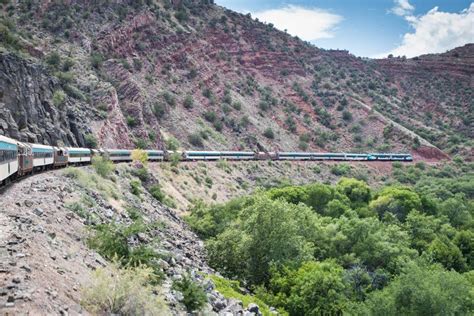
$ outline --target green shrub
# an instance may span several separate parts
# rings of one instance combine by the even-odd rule
[[[285,121],[285,123],[287,127],[288,130],[294,133],[295,131],[296,133],[297,125],[296,127],[296,122],[293,118],[292,116],[288,116]]]
[[[133,65],[135,70],[137,71],[141,71],[142,67],[143,67],[143,65],[142,61],[138,58],[134,58],[133,61]]]
[[[161,191],[161,186],[158,184],[157,184],[150,187],[149,192],[155,199],[161,202],[163,202],[165,198],[165,194]]]
[[[178,149],[180,145],[178,140],[175,137],[171,136],[165,140],[166,149],[169,150],[174,151]]]
[[[191,109],[194,105],[194,101],[192,95],[187,94],[185,98],[183,104],[186,109]]]
[[[229,280],[215,275],[211,275],[210,277],[215,285],[218,292],[228,299],[232,298],[242,301],[244,308],[247,308],[249,304],[254,303],[258,305],[260,310],[264,316],[271,315],[270,309],[268,305],[263,301],[257,297],[253,295],[247,293],[243,293],[241,289],[242,289],[238,281]],[[285,311],[279,310],[279,314],[286,315]]]
[[[299,148],[300,149],[304,151],[306,151],[308,148],[308,143],[303,141],[300,141],[298,146]]]
[[[420,140],[418,136],[417,136],[413,139],[413,143],[412,148],[416,150],[416,149],[420,148],[421,144]]]
[[[346,110],[342,112],[342,116],[343,120],[348,121],[352,121],[353,118],[352,113]]]
[[[149,141],[145,139],[141,138],[136,138],[134,141],[136,148],[141,149],[143,150],[148,148],[149,146]]]
[[[214,121],[213,125],[216,130],[216,131],[221,132],[223,128],[223,124],[221,120],[217,120],[215,121]]]
[[[128,116],[126,117],[127,125],[130,127],[136,127],[137,125],[137,121],[134,117],[130,116]]]
[[[52,99],[54,106],[59,108],[63,106],[65,104],[66,98],[66,94],[61,90],[56,90],[53,95],[53,99]]]
[[[274,139],[275,136],[273,131],[272,128],[268,128],[264,131],[263,135],[267,138],[270,139]]]
[[[143,315],[168,315],[169,311],[167,306],[161,296],[159,287],[152,285],[155,277],[152,269],[145,267],[136,267],[120,268],[119,264],[115,263],[111,263],[105,268],[99,268],[94,271],[90,282],[85,285],[82,289],[82,296],[81,304],[86,310],[95,314]]]
[[[188,141],[189,141],[191,145],[198,147],[203,147],[203,141],[202,137],[200,133],[194,133],[188,136]]]
[[[171,166],[174,167],[178,166],[178,165],[181,160],[181,154],[177,152],[175,152],[171,154],[170,158]]]
[[[159,120],[164,117],[167,112],[166,105],[161,102],[156,102],[153,106],[152,111],[157,119]]]
[[[100,69],[103,63],[104,59],[103,55],[101,53],[97,52],[92,52],[90,57],[90,61],[93,68]]]
[[[147,182],[149,180],[149,176],[148,169],[145,167],[141,167],[143,168],[134,168],[133,171],[133,175],[137,177],[143,182]]]
[[[85,219],[88,218],[88,213],[84,208],[82,204],[78,202],[73,202],[65,205],[65,207],[76,214],[80,217]]]
[[[331,173],[337,176],[341,176],[346,175],[350,172],[351,168],[350,165],[349,165],[345,163],[339,163],[331,167]]]
[[[134,180],[130,181],[130,192],[135,195],[138,196],[140,196],[142,192],[141,188],[141,184],[139,180]]]
[[[233,108],[238,111],[240,111],[242,108],[242,104],[240,102],[236,101],[237,102],[232,103]]]
[[[60,67],[59,66],[61,62],[61,57],[58,52],[53,52],[47,56],[46,59],[46,63],[54,68]]]
[[[105,157],[95,155],[92,159],[92,164],[97,173],[98,174],[102,177],[105,178],[107,177],[114,171],[115,167],[112,161]]]
[[[163,98],[164,98],[167,104],[173,107],[176,105],[176,99],[174,95],[169,92],[164,92],[163,94]]]
[[[204,88],[202,93],[204,94],[202,95],[209,99],[210,99],[214,96],[213,95],[212,91],[208,88]]]
[[[173,282],[173,289],[174,289],[182,293],[183,297],[181,303],[185,305],[188,312],[192,312],[199,311],[207,302],[207,298],[206,294],[202,288],[202,287],[195,283],[189,275],[184,275],[182,279]]]
[[[70,84],[67,84],[63,85],[63,87],[64,91],[68,94],[67,95],[71,97],[82,101],[86,101],[87,99],[85,95],[83,94],[81,90],[80,90],[76,87]]]
[[[216,121],[217,117],[216,113],[213,111],[208,111],[204,113],[203,114],[204,118],[209,122],[213,123],[214,122]]]
[[[96,138],[93,134],[85,134],[84,137],[85,147],[93,149],[97,148],[98,144],[98,142]]]

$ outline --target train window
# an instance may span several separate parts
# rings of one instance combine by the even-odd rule
[[[88,157],[90,156],[90,153],[85,153],[87,152],[81,153],[71,153],[70,151],[69,156],[69,157],[73,158]]]
[[[16,159],[17,157],[17,151],[7,150],[0,150],[0,162],[12,161]]]
[[[42,158],[51,158],[53,157],[53,153],[51,152],[33,152],[33,156],[35,159]]]

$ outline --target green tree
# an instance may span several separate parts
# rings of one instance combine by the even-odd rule
[[[468,270],[474,270],[474,232],[471,230],[463,230],[457,232],[453,240],[453,242],[460,250],[464,257],[466,261]]]
[[[380,291],[373,292],[360,309],[352,313],[363,315],[467,315],[472,314],[474,307],[474,293],[472,286],[467,279],[460,274],[454,271],[446,271],[438,266],[421,267],[413,263],[405,268],[402,274],[394,279],[387,287]]]
[[[336,186],[336,190],[341,193],[348,197],[351,203],[354,208],[361,206],[367,205],[371,198],[371,194],[369,186],[363,181],[358,180],[354,179],[345,178],[341,178],[339,182],[338,182]]]
[[[188,312],[193,312],[198,311],[204,306],[207,301],[207,297],[202,287],[192,280],[192,278],[188,275],[184,275],[182,279],[173,282],[173,289],[177,290],[182,293],[183,297],[181,301],[186,307]]]
[[[261,194],[256,197],[253,205],[247,208],[242,211],[242,216],[246,219],[243,227],[249,238],[246,249],[248,252],[248,279],[253,284],[260,284],[268,282],[270,277],[269,272],[271,265],[283,265],[291,263],[297,263],[305,261],[311,258],[312,251],[312,244],[306,240],[304,235],[312,221],[312,213],[309,208],[301,204],[296,206],[290,205],[286,202],[279,200],[270,200],[265,194]]]
[[[387,187],[379,194],[378,194],[377,198],[370,203],[370,208],[377,212],[382,219],[386,212],[392,213],[394,215],[400,220],[404,221],[409,212],[413,210],[421,210],[422,206],[421,200],[418,194],[411,189],[407,187]]]
[[[432,241],[427,250],[429,257],[436,262],[440,263],[447,269],[454,269],[458,271],[462,272],[466,270],[466,262],[459,248],[452,242],[446,237],[438,237]]]
[[[284,269],[284,271],[275,273],[270,282],[270,288],[274,293],[278,293],[275,302],[286,310],[292,315],[332,315],[341,314],[345,307],[347,300],[345,295],[346,287],[343,277],[343,268],[333,261],[316,262],[311,261],[303,264],[299,269],[295,270]]]

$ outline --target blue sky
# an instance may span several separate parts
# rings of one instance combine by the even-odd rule
[[[250,13],[259,20],[274,24],[278,28],[282,30],[287,29],[288,33],[295,35],[314,44],[319,47],[337,49],[346,49],[357,56],[372,57],[381,57],[390,54],[412,57],[428,53],[439,53],[465,44],[474,42],[474,2],[463,0],[215,0],[217,4],[242,13]]]

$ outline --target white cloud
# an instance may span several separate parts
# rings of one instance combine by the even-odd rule
[[[343,17],[318,8],[306,8],[298,6],[290,5],[285,7],[277,9],[273,9],[252,13],[252,15],[262,21],[273,24],[278,29],[283,31],[286,30],[291,34],[307,41],[311,41],[324,38],[332,38],[335,26],[343,20]]]
[[[413,12],[415,8],[414,6],[410,4],[408,0],[394,0],[395,4],[395,5],[390,11],[390,12],[395,14],[401,16],[411,15]]]
[[[439,11],[438,7],[434,7],[424,15],[418,16],[414,16],[410,14],[404,16],[406,20],[414,29],[414,33],[407,33],[403,35],[402,44],[389,52],[375,57],[385,57],[389,54],[396,56],[403,56],[412,57],[430,53],[441,53],[459,46],[474,42],[474,2],[472,2],[469,7],[458,13],[452,13]]]

